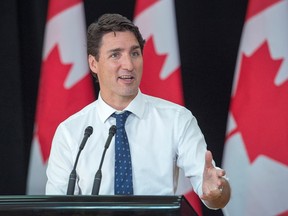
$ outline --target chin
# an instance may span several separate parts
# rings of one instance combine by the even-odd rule
[[[123,92],[123,96],[129,97],[133,97],[133,98],[137,95],[138,91],[138,87],[137,90],[133,89],[134,90],[131,89],[127,91]]]

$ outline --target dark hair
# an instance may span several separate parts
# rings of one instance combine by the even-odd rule
[[[88,56],[89,54],[95,57],[98,62],[99,58],[99,49],[101,45],[102,39],[104,35],[110,32],[125,31],[131,31],[135,36],[139,43],[142,54],[145,42],[137,26],[134,25],[132,21],[131,21],[125,17],[119,14],[105,14],[101,16],[100,16],[98,20],[99,21],[94,22],[88,27],[87,36],[87,52]]]

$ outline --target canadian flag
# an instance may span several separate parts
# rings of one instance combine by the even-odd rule
[[[177,32],[174,2],[173,0],[137,0],[136,2],[134,23],[138,26],[143,37],[146,41],[144,52],[144,66],[143,75],[140,87],[142,92],[151,95],[159,97],[179,104],[184,105],[181,74]],[[178,188],[178,194],[185,194],[185,195],[199,215],[202,215],[201,205],[198,197],[192,190],[191,184],[184,176],[184,175],[181,169]]]
[[[59,123],[91,102],[95,99],[93,83],[89,72],[86,55],[86,28],[83,2],[80,0],[49,0],[49,6],[45,34],[42,64],[37,105],[33,139],[31,149],[30,160],[27,183],[27,194],[44,194],[46,181],[46,166],[50,151],[51,144],[54,133]]]
[[[248,7],[238,57],[235,75],[228,121],[226,142],[224,152],[223,165],[229,177],[232,190],[232,197],[224,211],[224,215],[243,216],[288,215],[288,189],[287,185],[288,179],[288,0],[249,0]]]

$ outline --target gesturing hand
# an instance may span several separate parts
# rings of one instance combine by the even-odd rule
[[[212,164],[213,156],[212,158],[212,153],[208,150],[205,155],[205,164],[203,174],[203,182],[202,186],[203,194],[199,197],[204,200],[208,203],[215,201],[222,195],[222,191],[224,187],[227,183],[226,179],[222,177],[225,176],[225,171],[219,168],[217,168]]]

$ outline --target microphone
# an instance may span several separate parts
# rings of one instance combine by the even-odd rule
[[[76,168],[80,154],[84,147],[88,139],[93,132],[93,128],[90,126],[88,126],[85,130],[83,139],[79,147],[79,149],[73,169],[69,177],[69,181],[67,191],[67,195],[74,195],[75,184],[76,180]]]
[[[114,125],[112,125],[109,130],[109,135],[105,144],[104,149],[100,163],[99,168],[95,175],[94,182],[92,190],[92,195],[98,195],[99,193],[100,186],[102,178],[102,172],[101,170],[105,155],[108,148],[110,144],[112,139],[116,132],[116,126]]]

